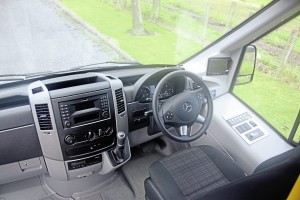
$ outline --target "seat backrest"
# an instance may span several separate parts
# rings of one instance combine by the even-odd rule
[[[270,199],[274,200],[279,199],[286,199],[300,173],[300,146],[298,146],[289,151],[282,154],[274,157],[262,163],[256,168],[254,173],[246,177],[230,183],[230,184],[209,192],[201,198],[206,200],[211,199]]]
[[[300,146],[298,146],[286,152],[271,158],[263,162],[259,165],[256,168],[254,172],[255,173],[268,168],[289,159],[293,159],[295,157],[299,157],[300,155]]]

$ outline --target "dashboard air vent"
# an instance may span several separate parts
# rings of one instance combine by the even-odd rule
[[[119,90],[115,90],[116,99],[117,103],[118,114],[119,114],[125,111],[125,107],[123,93],[122,89],[117,89]]]
[[[40,128],[40,130],[53,130],[53,129],[52,125],[49,111],[48,104],[36,104],[35,106],[38,120]]]

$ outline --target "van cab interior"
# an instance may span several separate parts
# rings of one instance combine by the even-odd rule
[[[261,9],[239,25],[189,58],[177,64],[143,64],[136,62],[107,62],[60,71],[10,76],[1,74],[0,97],[0,200],[51,200],[61,199],[66,200],[118,200],[145,199],[149,200],[202,199],[287,199],[292,193],[300,173],[300,151],[298,143],[295,139],[300,119],[300,115],[292,121],[291,134],[288,138],[281,135],[277,129],[234,93],[235,88],[244,85],[251,85],[256,73],[258,55],[256,41],[299,16],[300,4],[298,0],[275,0]],[[252,67],[249,74],[242,74],[242,64],[246,59]],[[290,96],[284,96],[282,103],[289,103]],[[254,55],[252,60],[247,60],[249,54]],[[279,112],[274,118],[281,119]],[[292,104],[299,105],[299,101]],[[300,195],[293,198],[300,199]]]

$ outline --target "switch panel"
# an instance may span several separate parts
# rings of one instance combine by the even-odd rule
[[[239,113],[224,115],[223,117],[228,124],[242,137],[242,139],[249,144],[251,144],[258,141],[262,139],[268,135],[268,133],[262,129],[252,116],[247,112],[237,112]]]

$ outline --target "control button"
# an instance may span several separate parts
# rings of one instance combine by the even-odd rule
[[[247,131],[246,127],[243,125],[240,126],[240,127],[243,132]]]
[[[250,130],[251,128],[251,126],[247,123],[245,123],[244,126],[246,129],[246,130]]]
[[[102,129],[99,129],[98,131],[98,135],[99,137],[103,136],[103,132]]]
[[[71,126],[71,122],[70,121],[66,121],[64,122],[65,126],[69,128]]]
[[[108,118],[109,117],[109,113],[107,111],[103,111],[105,112],[102,112],[102,117],[104,118]]]
[[[258,125],[253,121],[249,121],[249,123],[250,123],[252,127],[256,127]]]
[[[142,117],[141,119],[140,117],[140,123],[146,123],[147,122],[147,118],[146,117]]]
[[[251,129],[251,126],[247,123],[243,123],[243,124],[236,127],[236,131],[237,129],[239,133],[243,133]]]
[[[140,123],[140,119],[138,118],[139,119],[134,119],[134,124],[137,125]]]
[[[240,128],[242,127],[236,127],[236,129],[237,129],[239,133],[243,133],[242,129]]]
[[[249,133],[248,132],[245,136],[249,139],[247,140],[252,141],[264,135],[264,133],[259,129],[257,129],[253,131]]]
[[[70,145],[74,144],[76,140],[74,135],[67,135],[65,138],[65,143],[69,145]]]
[[[252,140],[254,138],[260,133],[255,132],[251,133],[250,132],[249,136]]]
[[[197,97],[199,100],[203,100],[204,96],[205,95],[200,92],[197,93]]]
[[[87,138],[87,139],[91,141],[94,140],[95,135],[93,131],[88,131]]]
[[[104,132],[105,135],[107,136],[112,134],[113,130],[113,128],[109,127],[107,127]]]
[[[174,116],[172,112],[170,111],[168,111],[165,115],[166,119],[170,120],[173,119],[173,115]]]

